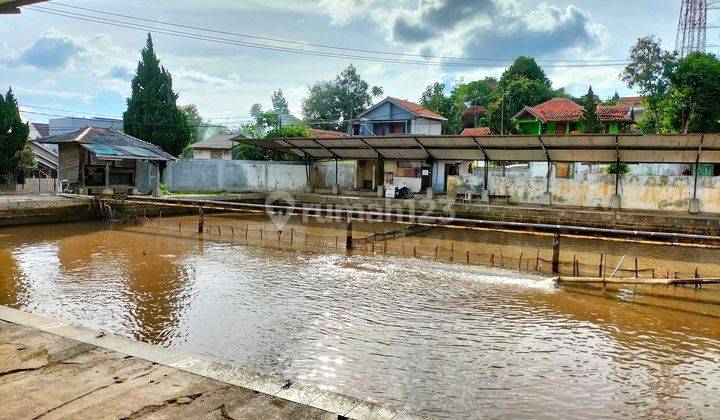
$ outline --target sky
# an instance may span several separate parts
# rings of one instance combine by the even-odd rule
[[[425,86],[434,82],[444,82],[449,88],[459,80],[469,81],[488,76],[499,77],[512,59],[519,55],[532,55],[542,63],[556,88],[565,87],[571,94],[582,95],[590,85],[602,97],[633,94],[618,77],[622,67],[597,65],[598,60],[624,60],[638,37],[658,35],[667,49],[673,49],[681,0],[400,0],[394,1],[362,0],[257,0],[235,1],[159,0],[155,1],[63,0],[39,5],[54,15],[27,8],[20,15],[0,15],[0,91],[11,85],[24,111],[23,118],[38,122],[47,121],[50,115],[121,116],[147,32],[151,32],[161,64],[171,72],[180,105],[195,104],[204,118],[234,126],[248,119],[251,105],[259,102],[269,109],[272,90],[282,89],[293,113],[301,116],[302,100],[312,82],[332,79],[352,62],[369,84],[383,87],[385,94],[417,102]],[[300,54],[319,50],[311,44],[394,53],[386,54],[326,49],[320,50],[353,57],[334,57]],[[143,25],[134,29],[89,21],[82,14]],[[132,16],[186,26],[164,28],[175,33],[159,33],[159,23],[131,20]],[[416,56],[473,58],[462,66],[453,66],[448,59],[429,59]],[[268,44],[295,50],[291,52],[248,47],[247,42]],[[295,44],[273,42],[239,35],[281,39]],[[130,16],[98,14],[77,7]],[[583,67],[567,67],[581,60],[586,62]],[[84,19],[58,16],[60,12]],[[412,60],[414,64],[387,61]],[[711,43],[717,34],[707,35]]]

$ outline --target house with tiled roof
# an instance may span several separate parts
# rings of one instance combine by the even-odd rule
[[[442,135],[442,123],[446,118],[418,104],[393,97],[387,97],[357,116],[357,120],[351,124],[351,135],[378,136],[395,134]]]
[[[346,137],[350,136],[346,133],[337,131],[317,129],[311,128],[310,133],[311,137],[316,138],[329,138]]]
[[[512,118],[518,133],[535,135],[544,134],[555,134],[562,135],[567,134],[582,133],[584,128],[581,119],[583,111],[583,106],[567,98],[555,98],[533,107],[527,106]],[[597,105],[597,114],[604,126],[604,133],[615,134],[626,131],[635,121],[632,106],[621,104],[622,105],[605,106]]]
[[[644,116],[645,108],[643,100],[645,98],[638,96],[633,97],[621,97],[617,102],[618,105],[626,105],[632,107],[635,121],[639,122]]]

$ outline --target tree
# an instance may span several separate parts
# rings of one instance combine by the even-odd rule
[[[665,51],[660,46],[660,39],[653,36],[648,36],[639,39],[630,51],[629,63],[622,72],[620,76],[622,80],[626,82],[630,88],[637,89],[639,93],[644,99],[646,110],[644,120],[644,131],[649,132],[657,132],[661,114],[662,102],[669,89],[669,78],[672,73],[676,58],[676,54]]]
[[[239,160],[262,160],[285,161],[294,161],[299,160],[299,156],[286,154],[276,151],[261,148],[244,144],[241,144],[235,148],[233,158]],[[311,135],[309,127],[300,125],[296,125],[277,128],[270,131],[265,135],[265,139],[296,137],[309,138]],[[244,133],[254,138],[259,138],[260,134],[254,127],[249,130]]]
[[[10,88],[4,98],[0,94],[0,183],[6,183],[20,168],[22,157],[22,153],[26,146],[29,133],[29,125],[21,120],[17,101],[14,96]]]
[[[382,96],[383,96],[384,92],[383,88],[378,86],[373,86],[371,89],[371,97],[374,98],[378,98]]]
[[[459,131],[459,127],[453,127],[453,121],[456,114],[457,113],[453,102],[450,97],[445,95],[445,84],[437,82],[426,87],[420,99],[420,105],[448,119],[442,122],[442,134],[455,134]]]
[[[262,105],[259,103],[254,103],[251,107],[249,112],[252,117],[257,118],[263,113]]]
[[[720,60],[713,54],[694,52],[677,62],[673,72],[670,76],[670,87],[669,94],[664,97],[664,117],[661,125],[667,131],[687,133],[712,133],[720,131]]]
[[[185,147],[189,144],[192,134],[185,114],[176,104],[178,96],[172,89],[172,78],[169,72],[161,66],[155,52],[151,36],[148,34],[146,46],[141,52],[142,59],[138,64],[136,74],[131,83],[132,91],[131,97],[127,99],[127,109],[123,115],[124,129],[125,133],[156,145],[173,156],[179,156]]]
[[[530,80],[524,77],[522,77],[509,83],[501,97],[496,100],[488,109],[488,124],[493,133],[506,134],[513,133],[512,118],[526,106],[534,106],[553,98],[555,93],[548,84],[538,80]]]
[[[203,120],[198,110],[196,105],[192,104],[188,105],[179,107],[184,114],[189,127],[190,135],[190,144],[194,143],[202,139],[206,130],[206,125]]]
[[[349,122],[359,114],[371,104],[371,96],[368,83],[361,78],[354,66],[350,65],[344,70],[332,81],[321,81],[309,86],[308,96],[303,101],[303,115],[307,121],[318,121],[317,128],[345,131]]]
[[[549,87],[551,87],[551,82],[542,69],[538,65],[534,58],[526,56],[519,56],[514,62],[502,75],[499,81],[498,87],[501,92],[504,92],[513,81],[523,78],[532,81],[536,81]]]
[[[277,115],[289,115],[290,113],[287,100],[284,98],[282,90],[278,89],[279,90],[273,92],[271,96],[271,100],[273,109],[273,112]]]
[[[587,94],[583,98],[583,108],[582,115],[579,122],[583,125],[583,133],[594,134],[602,133],[604,128],[602,123],[597,114],[597,99],[593,91],[591,86],[590,86]]]

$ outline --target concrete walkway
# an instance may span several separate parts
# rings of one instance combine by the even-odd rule
[[[387,419],[418,418],[406,412],[312,387],[257,373],[233,366],[204,360],[155,346],[81,327],[73,326],[44,317],[0,306],[0,418],[214,418],[221,419],[238,418],[304,419],[369,418]]]

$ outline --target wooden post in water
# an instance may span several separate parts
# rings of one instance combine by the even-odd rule
[[[353,248],[352,233],[352,221],[350,215],[348,215],[346,227],[346,247],[345,245],[346,250],[352,250]]]
[[[518,264],[518,270],[522,269],[523,252],[521,250]]]
[[[603,269],[604,255],[602,252],[600,255],[600,259],[599,268],[598,277],[603,277]]]
[[[204,216],[203,207],[201,206],[199,206],[199,215],[198,224],[197,228],[198,228],[197,232],[199,233],[203,233],[204,229]]]
[[[552,266],[552,270],[553,274],[559,274],[560,246],[560,234],[556,233],[553,239],[553,249]]]
[[[635,266],[635,277],[636,279],[639,278],[638,260],[636,256],[634,260]]]

